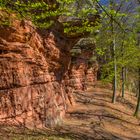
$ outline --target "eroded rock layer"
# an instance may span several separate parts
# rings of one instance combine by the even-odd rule
[[[97,76],[98,64],[96,59],[95,50],[95,44],[93,40],[89,39],[81,39],[74,47],[71,52],[72,52],[72,61],[70,71],[70,85],[71,85],[73,89],[78,90],[86,90],[89,83],[93,85],[95,84],[97,80]]]
[[[83,86],[86,80],[82,77],[86,77],[85,70],[87,71],[87,63],[83,62],[81,58],[78,58],[76,64],[71,63],[72,60],[70,50],[79,39],[80,38],[69,38],[65,37],[62,33],[63,31],[58,26],[52,30],[46,31],[38,31],[34,28],[30,22],[22,21],[14,21],[14,24],[10,27],[0,27],[0,121],[12,124],[22,125],[28,127],[39,127],[41,128],[47,126],[47,127],[55,125],[61,123],[66,111],[69,106],[74,104],[74,100],[71,94],[75,86],[79,82],[78,89],[83,90]],[[90,71],[87,75],[87,79],[92,81],[94,74]],[[84,57],[89,57],[89,56],[84,53]]]

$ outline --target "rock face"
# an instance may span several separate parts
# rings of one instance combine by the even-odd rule
[[[94,52],[95,52],[95,45],[94,41],[93,41],[89,39],[81,39],[75,46],[72,50],[73,55],[72,60],[70,71],[70,85],[76,90],[86,90],[89,83],[92,83],[93,86],[96,83],[97,79],[97,75],[98,65],[96,59]],[[93,58],[94,56],[95,58]]]
[[[83,77],[85,78],[85,68],[87,71],[87,65],[80,56],[76,61],[76,64],[71,64],[71,56],[70,51],[79,38],[69,38],[62,36],[60,28],[58,28],[48,31],[38,31],[31,26],[33,25],[29,22],[21,21],[14,21],[13,27],[0,27],[0,121],[10,124],[22,125],[28,127],[38,127],[53,126],[57,124],[61,123],[66,111],[69,106],[74,104],[74,100],[71,93],[72,93],[73,88],[83,89],[84,82]],[[87,75],[87,79],[92,81],[91,74],[94,78],[95,74],[90,70]],[[84,53],[82,56],[83,58],[89,57],[89,54]]]

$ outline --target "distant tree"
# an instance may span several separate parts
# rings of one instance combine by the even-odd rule
[[[133,29],[135,25],[135,22],[133,18],[133,20],[131,19],[135,16],[132,2],[131,1],[123,0],[124,1],[120,1],[117,3],[114,1],[108,1],[110,2],[108,6],[109,7],[102,7],[100,6],[102,10],[102,19],[100,31],[97,36],[97,50],[101,64],[102,69],[101,70],[102,79],[103,79],[109,82],[112,82],[113,88],[113,93],[112,100],[113,104],[115,102],[117,87],[122,82],[121,86],[122,92],[122,97],[124,97],[126,80],[126,68],[129,67],[134,67],[134,64],[131,62],[133,57],[135,59],[134,60],[137,64],[136,56],[138,56],[133,54],[136,53],[137,48],[136,47],[136,39],[135,32]]]
[[[138,68],[138,90],[137,103],[136,109],[134,115],[134,116],[138,117],[138,115],[140,108],[140,66],[138,61],[137,70]],[[140,51],[140,25],[138,21],[136,31],[137,35],[137,41],[138,51]],[[138,17],[137,15],[138,20],[139,22],[140,20],[139,21],[140,18],[140,9],[138,9]],[[138,60],[139,61],[140,61],[140,56]]]

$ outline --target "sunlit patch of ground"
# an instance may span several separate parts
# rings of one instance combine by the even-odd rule
[[[89,90],[89,91],[81,93],[74,93],[77,98],[77,103],[78,103],[74,109],[69,111],[70,116],[67,117],[65,124],[69,129],[69,133],[71,133],[79,135],[79,140],[80,138],[84,140],[88,139],[90,140],[95,139],[116,140],[140,140],[140,119],[133,117],[134,109],[135,111],[136,102],[136,98],[133,94],[127,93],[124,100],[118,93],[117,102],[114,104],[111,103],[112,92],[110,89],[102,88],[93,88]]]

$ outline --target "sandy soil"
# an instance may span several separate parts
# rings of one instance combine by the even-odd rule
[[[67,117],[65,120],[64,126],[60,129],[59,130],[61,133],[71,135],[73,139],[84,140],[136,140],[140,140],[140,119],[133,117],[134,109],[135,111],[136,98],[133,94],[127,93],[124,100],[122,97],[120,97],[118,92],[117,102],[114,104],[111,103],[112,91],[104,88],[95,88],[83,93],[79,92],[75,93],[77,104],[73,109],[69,110]]]
[[[38,131],[31,132],[26,130],[22,131],[19,129],[11,127],[5,127],[1,126],[0,129],[0,140],[140,140],[140,119],[133,117],[134,109],[135,111],[136,102],[136,98],[132,93],[128,93],[125,95],[125,99],[119,96],[118,92],[117,102],[114,104],[111,103],[112,91],[108,88],[109,89],[103,88],[90,88],[88,91],[84,92],[75,92],[74,95],[76,98],[77,105],[72,108],[68,111],[66,117],[62,126],[57,126],[54,130],[48,129],[44,131],[36,132]]]

